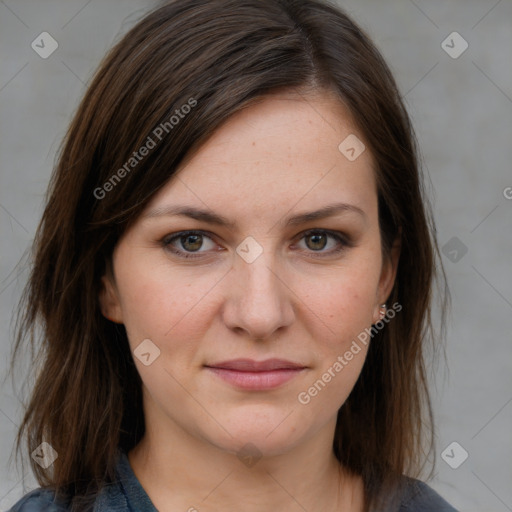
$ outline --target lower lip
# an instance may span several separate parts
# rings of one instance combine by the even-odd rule
[[[289,381],[301,373],[305,368],[287,369],[281,369],[269,371],[256,372],[238,371],[219,368],[205,367],[214,373],[225,381],[239,388],[250,390],[266,390],[276,388]]]

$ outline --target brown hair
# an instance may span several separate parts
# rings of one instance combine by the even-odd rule
[[[46,206],[34,240],[32,273],[21,298],[11,370],[24,340],[30,339],[33,369],[38,372],[16,441],[17,454],[24,434],[30,454],[44,439],[58,452],[58,458],[47,470],[29,460],[39,485],[79,498],[113,480],[117,449],[131,450],[144,434],[141,381],[132,358],[124,327],[102,317],[98,300],[101,276],[108,270],[114,245],[158,190],[166,184],[185,157],[189,157],[231,115],[268,94],[285,88],[306,91],[333,91],[350,110],[376,162],[379,214],[383,254],[388,257],[393,241],[401,232],[401,251],[396,280],[389,301],[401,303],[403,310],[373,338],[363,370],[350,396],[339,410],[333,449],[341,463],[364,478],[367,507],[404,473],[415,477],[433,446],[432,412],[426,383],[425,342],[438,347],[431,315],[432,290],[436,264],[444,276],[410,120],[386,62],[361,29],[338,8],[317,0],[179,0],[165,3],[148,14],[117,43],[101,63],[69,127],[49,188]],[[126,163],[160,125],[167,127],[165,138],[135,165],[126,168]],[[187,104],[191,106],[175,126],[169,120],[176,110]],[[40,327],[40,348],[35,357],[33,348]],[[442,312],[449,299],[445,289]]]

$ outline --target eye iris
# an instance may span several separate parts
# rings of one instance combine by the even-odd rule
[[[181,237],[180,240],[184,248],[189,251],[196,251],[201,248],[202,242],[202,235],[198,234],[188,234]],[[192,239],[196,243],[192,242],[192,247],[187,247],[187,242]]]
[[[308,244],[308,248],[315,250],[320,250],[326,247],[326,235],[321,233],[320,234],[316,234],[308,235],[305,240],[311,240],[311,239],[315,240],[313,243],[314,247],[310,247],[310,244]],[[325,240],[324,241],[323,245],[322,243],[318,244],[321,246],[314,246],[319,243],[318,242],[321,237]]]

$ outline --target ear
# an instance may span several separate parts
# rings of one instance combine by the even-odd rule
[[[104,317],[113,322],[123,324],[122,310],[117,289],[113,281],[113,277],[105,275],[101,279],[101,286],[99,295],[99,299],[101,311]]]
[[[399,261],[401,246],[401,236],[402,230],[400,226],[399,232],[395,239],[391,248],[389,256],[383,261],[382,268],[377,291],[377,303],[374,310],[374,323],[378,321],[381,317],[380,305],[384,303],[388,298],[394,285]]]

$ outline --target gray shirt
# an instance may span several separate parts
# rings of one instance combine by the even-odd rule
[[[133,472],[127,456],[124,452],[120,452],[116,470],[118,478],[115,483],[103,488],[94,501],[93,512],[158,512]],[[391,512],[458,512],[450,505],[425,483],[415,479],[407,478],[404,492],[401,498],[400,506]],[[66,504],[60,504],[56,502],[52,491],[48,489],[38,488],[24,495],[8,512],[62,512],[70,510]]]

